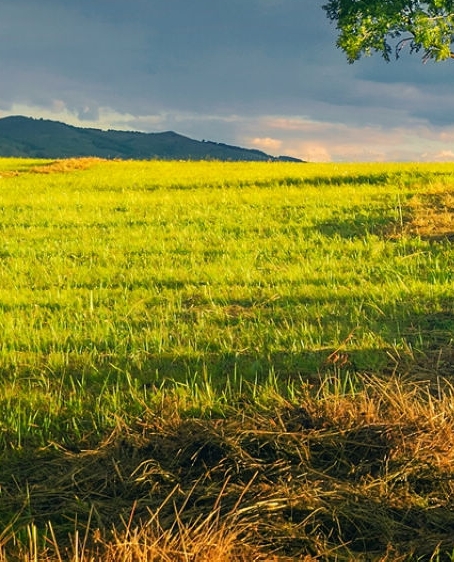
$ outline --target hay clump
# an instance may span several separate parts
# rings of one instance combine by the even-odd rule
[[[337,555],[349,560],[396,560],[410,552],[422,558],[454,549],[454,427],[453,394],[448,383],[436,399],[427,385],[397,381],[381,381],[371,378],[365,381],[363,390],[354,395],[314,395],[305,388],[290,401],[281,399],[266,407],[247,402],[224,418],[186,418],[173,411],[149,411],[132,427],[119,426],[98,448],[75,453],[56,446],[40,450],[5,453],[2,461],[0,518],[11,521],[10,530],[2,535],[5,554],[15,551],[22,531],[35,525],[53,546],[53,552],[75,549],[67,536],[78,536],[87,552],[96,552],[100,560],[126,559],[131,560],[206,560],[209,552],[212,560],[335,560]]]

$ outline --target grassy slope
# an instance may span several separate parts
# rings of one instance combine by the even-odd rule
[[[0,162],[1,261],[0,270],[1,385],[2,503],[0,518],[5,523],[16,520],[6,539],[34,521],[41,530],[50,519],[59,541],[77,526],[108,529],[134,511],[129,528],[151,515],[164,550],[181,550],[182,528],[199,545],[216,531],[219,542],[236,540],[236,558],[252,559],[250,548],[278,549],[280,556],[324,555],[329,560],[350,548],[352,560],[373,549],[380,558],[413,551],[429,556],[440,542],[444,553],[453,547],[454,518],[450,503],[452,468],[452,425],[451,388],[443,378],[452,374],[453,295],[451,247],[454,167],[450,165],[327,165],[73,161],[61,163],[4,160]],[[208,527],[197,527],[196,513],[207,515]],[[121,546],[119,535],[107,549]]]

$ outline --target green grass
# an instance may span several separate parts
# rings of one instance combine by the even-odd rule
[[[52,369],[63,369],[74,359],[77,369],[103,369],[106,363],[124,369],[125,364],[146,382],[151,373],[165,371],[165,358],[186,362],[190,371],[194,364],[207,363],[217,376],[228,375],[233,357],[250,365],[262,363],[266,373],[275,356],[286,356],[285,370],[308,374],[318,367],[314,352],[335,350],[353,330],[349,348],[381,350],[407,342],[422,347],[429,341],[419,328],[426,316],[444,311],[453,294],[450,244],[434,246],[429,241],[383,238],[383,232],[390,227],[398,229],[403,202],[418,190],[401,171],[380,172],[380,184],[359,167],[357,185],[349,167],[340,167],[334,182],[331,166],[227,164],[159,163],[101,163],[92,170],[68,174],[28,175],[4,179],[2,186],[2,255],[0,303],[2,310],[2,361],[16,372],[18,362],[39,370],[50,361]]]
[[[408,399],[401,416],[433,419],[427,396],[445,403],[451,391],[444,381],[452,372],[454,320],[453,198],[454,165],[405,164],[317,165],[284,163],[156,162],[110,162],[86,159],[57,162],[3,158],[0,167],[0,459],[7,468],[0,484],[4,500],[0,520],[15,538],[36,522],[42,530],[54,515],[33,507],[33,489],[25,464],[39,462],[41,451],[54,451],[43,462],[52,464],[55,455],[79,455],[85,450],[102,452],[111,435],[140,435],[140,427],[154,427],[154,417],[165,413],[171,425],[199,419],[208,424],[231,423],[238,428],[246,410],[256,433],[306,403],[312,404],[311,423],[320,434],[317,452],[329,459],[340,487],[349,470],[336,447],[351,447],[344,434],[364,424],[364,412],[345,417],[341,412],[330,412],[328,426],[317,426],[323,404],[367,403],[368,392],[383,399],[383,411],[371,417],[373,424],[406,424],[396,411],[396,393],[383,398],[381,380],[428,381],[420,401]],[[336,542],[326,529],[317,534],[317,525],[305,511],[314,532],[288,552],[313,554],[337,550],[348,531],[340,531]],[[68,512],[78,513],[75,490],[63,489],[62,497],[71,497],[62,523],[57,516],[56,535],[77,527]],[[291,430],[285,425],[255,453],[266,464],[261,453],[282,437],[284,456],[306,454],[291,452]],[[388,450],[381,452],[377,473],[367,475],[382,488],[389,485]],[[79,520],[85,524],[97,501],[86,494]],[[374,464],[373,449],[367,445],[361,462]],[[135,491],[123,501],[130,510],[141,491]],[[355,549],[370,548],[369,539],[357,539]],[[287,495],[281,517],[289,525]],[[16,488],[22,507],[10,500]],[[146,460],[138,448],[136,467]],[[225,438],[229,443],[240,440],[237,433]],[[436,466],[422,454],[421,465]],[[452,478],[444,463],[441,478]],[[326,498],[316,509],[329,510]],[[319,460],[320,470],[329,471],[329,465]],[[275,465],[285,461],[273,452]],[[329,426],[333,442],[322,432]],[[394,472],[404,471],[402,458]],[[436,426],[434,439],[445,429]],[[297,463],[289,471],[296,479]],[[453,414],[446,405],[446,420]],[[451,514],[443,502],[444,516]],[[382,544],[382,558],[389,545]]]

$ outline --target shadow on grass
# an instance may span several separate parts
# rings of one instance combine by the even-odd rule
[[[443,172],[426,174],[426,173],[414,170],[410,172],[387,172],[356,174],[323,175],[310,177],[290,176],[276,180],[277,185],[282,186],[310,186],[314,187],[352,185],[356,186],[367,185],[384,185],[392,183],[399,184],[409,183],[413,184],[419,180],[424,180],[438,176],[443,176],[448,175]],[[266,179],[263,183],[251,182],[251,185],[270,187],[270,181]]]
[[[318,380],[319,376],[336,370],[354,373],[407,373],[426,372],[434,376],[452,376],[454,321],[454,311],[448,301],[443,309],[435,312],[420,313],[423,303],[403,302],[380,308],[371,306],[365,313],[366,328],[383,339],[396,344],[369,348],[362,345],[361,326],[353,327],[350,334],[345,331],[345,341],[340,343],[338,348],[328,346],[315,349],[303,349],[299,351],[281,350],[267,349],[266,342],[255,350],[232,351],[208,350],[198,353],[148,352],[137,348],[112,351],[107,341],[101,350],[92,345],[87,351],[73,352],[53,352],[37,354],[17,351],[3,358],[1,366],[3,380],[46,378],[52,384],[66,379],[82,380],[94,388],[105,385],[106,380],[126,380],[124,374],[130,376],[144,386],[155,386],[193,381],[208,381],[214,390],[222,390],[228,381],[232,388],[243,383],[265,383],[271,374],[285,386],[289,382],[300,380]],[[285,330],[286,315],[281,327],[280,310],[274,311],[271,304],[261,306],[254,302],[245,300],[224,302],[225,318],[219,318],[219,323],[235,325],[251,321],[256,330],[257,319],[253,315],[261,308],[260,322],[266,324],[268,316],[277,330]],[[319,320],[326,326],[342,321],[343,326],[349,322],[333,313]],[[182,314],[193,314],[186,322],[197,322],[197,313],[190,309]],[[335,304],[341,306],[344,298],[340,297]],[[344,299],[350,306],[351,300],[347,295]],[[140,330],[140,325],[134,325],[133,330]],[[290,301],[285,306],[292,306]]]
[[[396,217],[387,215],[385,212],[369,213],[359,212],[355,217],[348,220],[344,218],[339,220],[335,217],[331,220],[317,222],[306,231],[309,236],[318,231],[321,235],[331,237],[337,237],[347,239],[364,238],[371,235],[384,236],[389,237],[390,233],[398,232],[400,225]]]

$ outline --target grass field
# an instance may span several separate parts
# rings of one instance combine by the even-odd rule
[[[279,560],[454,560],[454,398],[451,377],[454,373],[454,164],[329,164],[182,162],[123,162],[88,159],[57,161],[0,159],[0,560]]]

